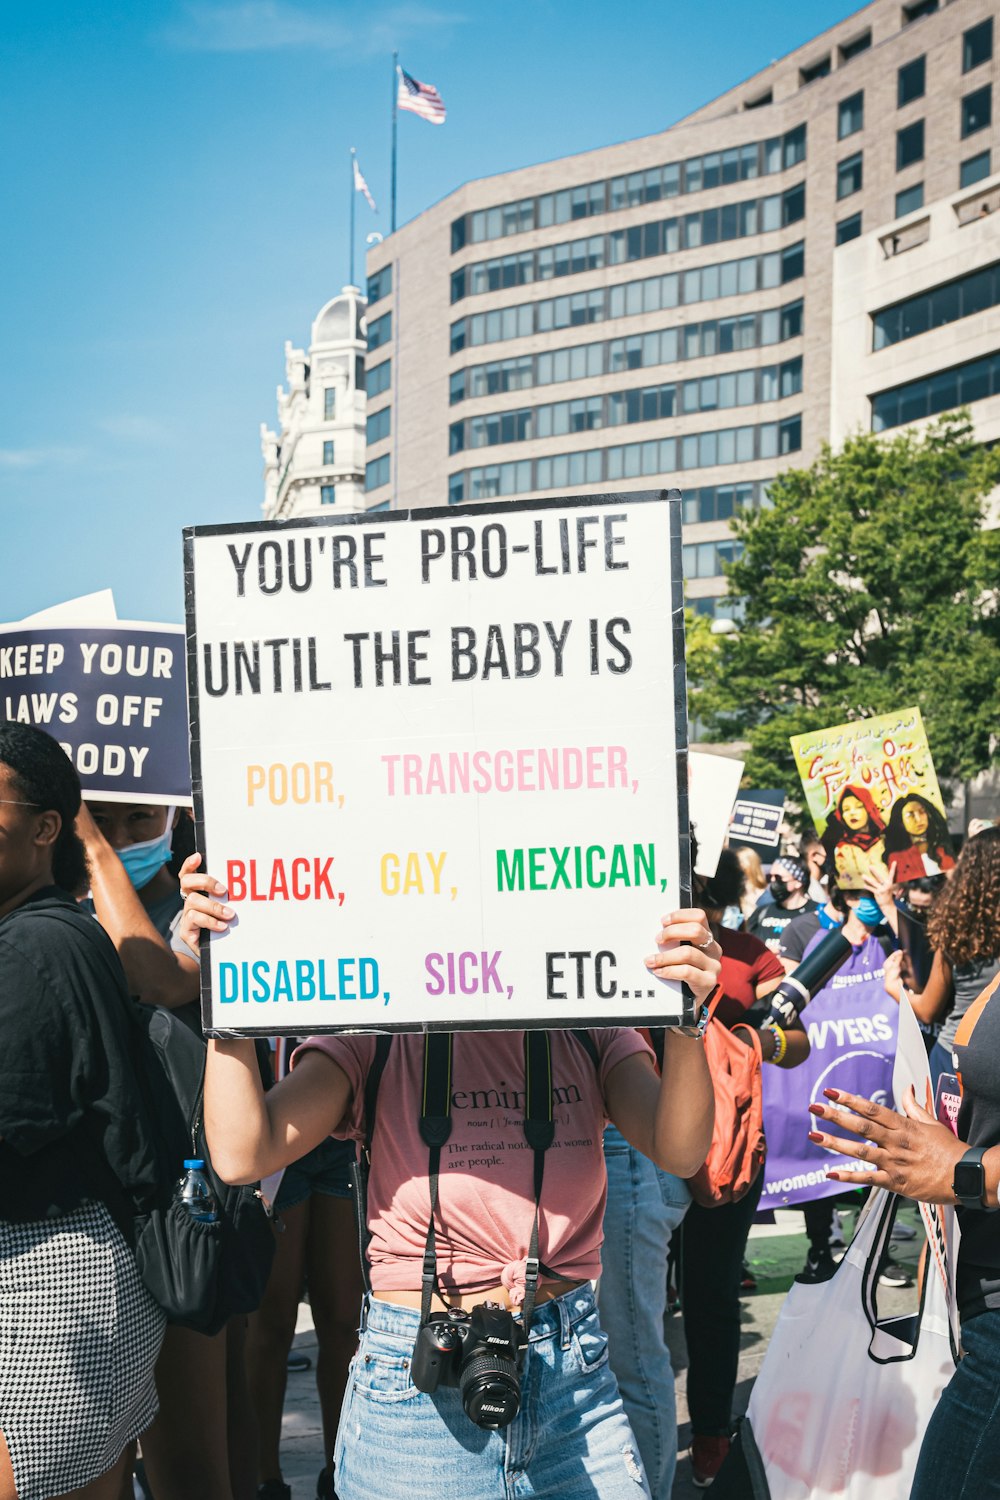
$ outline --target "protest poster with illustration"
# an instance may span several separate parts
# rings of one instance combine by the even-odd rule
[[[791,744],[811,817],[828,854],[833,857],[839,884],[846,889],[863,889],[865,873],[874,865],[887,865],[897,883],[945,871],[954,865],[954,851],[920,710],[911,708],[792,737]]]
[[[807,1005],[801,1017],[810,1041],[810,1053],[804,1062],[792,1070],[769,1068],[763,1070],[764,1129],[768,1147],[760,1211],[772,1210],[842,1193],[843,1185],[826,1179],[827,1168],[843,1160],[808,1140],[810,1103],[823,1102],[823,1089],[839,1088],[891,1106],[899,1008],[883,988],[884,950],[878,939],[871,936],[861,947],[853,950],[839,970]],[[807,955],[827,935],[822,930],[806,947]],[[826,1125],[835,1134],[847,1134]]]
[[[651,978],[645,964],[662,914],[685,903],[690,888],[679,494],[675,492],[302,519],[278,524],[195,528],[185,533],[192,757],[200,847],[238,915],[230,931],[202,948],[203,1008],[207,1028],[230,1033],[307,1033],[357,1027],[400,1030],[631,1024],[680,1019],[690,1007],[678,988]]]
[[[184,630],[179,626],[127,622],[48,624],[48,612],[29,621],[0,628],[0,718],[35,725],[57,738],[78,772],[85,797],[96,800],[180,806],[192,803],[187,737]]]

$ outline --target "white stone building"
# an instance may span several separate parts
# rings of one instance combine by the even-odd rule
[[[289,340],[285,345],[286,385],[277,388],[278,431],[261,424],[265,495],[262,508],[266,519],[284,519],[323,512],[329,506],[345,512],[365,509],[366,403],[364,370],[366,345],[365,298],[357,287],[348,286],[323,307],[314,321],[308,350],[294,348]]]

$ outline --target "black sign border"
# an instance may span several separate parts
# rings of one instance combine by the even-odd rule
[[[201,753],[193,543],[201,538],[250,533],[278,533],[293,528],[327,529],[334,525],[380,525],[412,521],[454,520],[461,514],[485,515],[588,507],[655,503],[668,505],[669,575],[675,722],[675,745],[681,906],[691,905],[692,871],[688,790],[687,691],[682,558],[682,494],[678,488],[465,503],[459,506],[415,507],[407,510],[350,512],[339,515],[312,515],[285,520],[224,523],[186,527],[183,532],[185,608],[191,773],[197,847],[202,856],[204,870],[211,869],[206,834]],[[480,1032],[558,1028],[540,1027],[536,1016],[482,1025],[470,1022],[424,1022],[418,1029],[412,1022],[359,1027],[332,1025],[311,1027],[310,1035],[355,1035],[388,1034],[418,1035],[430,1032]],[[273,1026],[247,1027],[234,1031],[212,1026],[210,942],[202,941],[200,949],[200,981],[203,1034],[224,1039],[269,1037],[277,1034]],[[592,1029],[651,1024],[648,1016],[631,1019],[618,1014],[586,1020]],[[691,1025],[697,1009],[692,992],[683,984],[682,1016],[668,1025]]]

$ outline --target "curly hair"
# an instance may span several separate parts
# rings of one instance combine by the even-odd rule
[[[946,954],[952,963],[959,965],[1000,955],[1000,828],[994,827],[976,835],[966,843],[957,862],[954,873],[932,907],[928,918],[927,933],[931,947]]]
[[[9,721],[0,721],[0,764],[6,765],[13,775],[15,786],[27,802],[43,810],[55,810],[59,815],[62,824],[52,852],[53,881],[72,896],[80,896],[90,883],[84,847],[75,830],[74,821],[81,802],[80,782],[72,763],[56,740],[37,727]]]

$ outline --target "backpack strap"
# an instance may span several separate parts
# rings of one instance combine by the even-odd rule
[[[600,1068],[600,1057],[597,1047],[589,1030],[583,1029],[575,1029],[570,1033],[587,1053],[595,1069],[599,1074]]]

